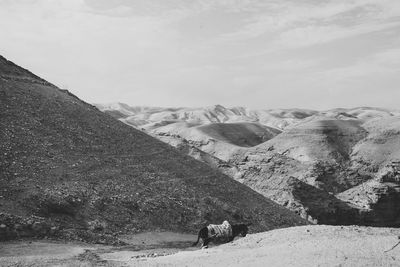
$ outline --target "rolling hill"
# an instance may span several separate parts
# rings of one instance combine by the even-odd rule
[[[303,110],[299,109],[251,110],[244,108],[225,108],[218,105],[214,107],[191,109],[179,108],[173,109],[151,108],[136,108],[133,113],[125,112],[125,118],[144,118],[142,128],[156,137],[175,146],[190,146],[182,151],[201,150],[204,154],[199,159],[225,173],[278,203],[294,211],[313,222],[332,224],[356,224],[386,226],[400,226],[400,220],[400,192],[400,111],[380,108],[362,107],[345,109],[341,108],[322,111]],[[254,138],[254,132],[261,133],[265,138]],[[204,115],[211,112],[220,115],[212,117]],[[115,104],[115,110],[122,110],[121,104]],[[189,116],[171,116],[171,114],[185,114]],[[152,112],[157,116],[147,116]],[[214,120],[204,120],[207,116]],[[217,158],[210,162],[209,157]],[[267,127],[260,131],[258,127]]]
[[[398,152],[400,148],[399,128],[400,117],[396,116],[383,118],[369,119],[365,122],[359,119],[343,120],[329,118],[317,117],[292,127],[276,137],[264,143],[236,154],[229,163],[237,167],[243,182],[260,193],[293,210],[312,221],[327,224],[354,224],[384,226],[400,226],[400,207],[399,203],[400,191],[399,167],[400,159]]]
[[[239,123],[212,123],[201,125],[193,123],[183,122],[178,122],[176,123],[171,123],[167,125],[158,127],[150,131],[150,133],[156,136],[172,136],[176,139],[182,140],[203,151],[224,161],[228,160],[234,152],[242,147],[252,147],[272,138],[281,132],[281,131],[271,127],[261,125],[257,123],[251,123],[247,122]]]
[[[206,223],[219,222],[226,219],[232,222],[253,222],[253,232],[306,223],[301,218],[247,187],[203,163],[181,153],[176,149],[101,112],[97,108],[82,101],[67,91],[62,90],[2,57],[0,57],[0,199],[0,239],[34,236],[49,236],[105,243],[118,243],[118,235],[154,230],[195,231]]]
[[[240,107],[227,108],[221,105],[199,108],[174,108],[146,107],[130,106],[123,103],[110,103],[108,104],[95,104],[101,111],[113,114],[114,117],[132,126],[147,129],[154,124],[167,124],[175,122],[183,122],[194,123],[200,125],[215,123],[254,122],[274,128],[279,129],[283,129],[305,118],[318,113],[317,111],[301,109],[296,109],[284,110],[280,109],[268,110],[256,110]]]

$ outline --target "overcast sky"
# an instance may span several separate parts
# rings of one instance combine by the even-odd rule
[[[217,104],[228,106],[245,106],[253,108],[289,108],[294,107],[320,109],[339,107],[376,106],[400,109],[400,0],[119,0],[0,0],[0,54],[55,84],[72,92],[85,101],[93,103],[123,102],[132,105],[169,106],[206,106]]]

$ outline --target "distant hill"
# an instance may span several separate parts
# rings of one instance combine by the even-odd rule
[[[356,224],[386,226],[400,226],[400,220],[400,119],[400,112],[396,110],[368,107],[348,108],[340,108],[322,111],[296,109],[268,110],[252,110],[245,108],[226,108],[219,105],[213,107],[164,109],[147,107],[133,108],[134,112],[126,111],[120,120],[131,125],[142,119],[139,127],[166,142],[175,146],[184,144],[209,155],[198,158],[213,167],[218,169],[311,221],[330,224]],[[99,107],[109,111],[127,109],[127,105],[116,104]],[[209,161],[210,155],[217,160]],[[257,134],[266,138],[256,138]]]
[[[242,107],[227,108],[220,105],[201,108],[172,108],[150,107],[133,107],[123,103],[111,103],[109,104],[95,104],[100,110],[135,128],[143,130],[155,136],[168,135],[187,141],[197,148],[221,159],[227,161],[236,151],[240,151],[242,147],[250,147],[258,145],[299,124],[311,122],[320,118],[335,119],[339,121],[355,120],[363,123],[373,119],[400,115],[400,111],[378,108],[365,107],[346,109],[340,108],[324,111],[319,111],[304,109],[274,109],[254,110]]]
[[[230,160],[230,164],[237,166],[243,182],[264,195],[298,212],[311,220],[316,219],[319,223],[338,224],[355,224],[385,226],[400,226],[400,153],[400,116],[391,116],[386,118],[369,119],[366,123],[359,119],[343,120],[319,117],[292,127],[276,137],[255,147],[240,151]]]
[[[251,147],[262,143],[272,138],[281,132],[280,130],[256,123],[242,122],[244,123],[212,123],[203,125],[194,123],[182,122],[176,122],[155,128],[149,132],[156,136],[173,136],[175,139],[186,140],[195,147],[209,154],[217,157],[222,160],[226,160],[230,158],[231,154],[242,147]]]
[[[67,91],[60,89],[0,56],[0,240],[29,236],[49,236],[105,243],[118,242],[118,235],[153,230],[164,230],[196,232],[203,224],[220,222],[226,219],[232,222],[253,222],[252,231],[259,231],[306,223],[301,218],[250,189],[191,157],[184,155],[174,148],[101,112],[97,108],[82,101]]]
[[[94,104],[101,110],[105,112],[117,112],[124,115],[115,116],[122,121],[133,126],[147,129],[155,123],[171,122],[183,122],[194,123],[200,125],[212,123],[224,123],[247,122],[253,122],[279,129],[283,129],[305,118],[318,113],[318,111],[297,109],[283,110],[278,109],[272,110],[254,110],[242,107],[227,108],[219,105],[201,108],[172,108],[150,107],[133,107],[123,103],[112,103],[108,104]]]

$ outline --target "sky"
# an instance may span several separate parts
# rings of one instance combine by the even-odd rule
[[[305,108],[322,110],[339,107],[373,106],[399,109],[400,87],[400,0],[0,0],[0,54],[12,61],[62,88],[67,89],[85,101],[91,103],[123,102],[135,106],[196,107],[220,104],[228,107],[241,106],[252,108]]]

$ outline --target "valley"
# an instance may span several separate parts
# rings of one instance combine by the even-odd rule
[[[399,182],[400,152],[400,111],[367,107],[318,111],[297,109],[277,110],[252,110],[243,107],[227,108],[220,105],[202,108],[166,108],[134,107],[119,103],[98,105],[99,109],[117,118],[123,122],[146,132],[217,169],[258,192],[295,212],[312,223],[333,224],[350,224],[384,226],[398,226],[400,222],[400,208],[398,200],[400,191]]]
[[[84,102],[66,90],[61,89],[0,56],[0,148],[0,187],[0,264],[14,266],[72,266],[77,265],[116,266],[181,265],[206,263],[211,266],[221,264],[262,266],[266,260],[277,266],[313,263],[330,264],[398,264],[398,256],[395,247],[398,234],[397,228],[400,222],[399,149],[400,120],[398,111],[372,108],[338,109],[326,111],[300,110],[251,110],[244,108],[225,108],[219,105],[206,108],[161,108],[133,107],[123,104],[93,106]],[[208,251],[190,247],[202,225],[224,221],[250,224],[250,235],[221,246],[212,245]],[[385,247],[390,254],[378,253],[376,247]],[[294,264],[292,254],[299,250],[299,260]],[[358,241],[359,247],[347,242],[348,238]],[[286,239],[284,251],[277,241]],[[323,251],[315,248],[327,244]],[[250,253],[252,257],[243,257],[244,253]],[[384,228],[372,228],[364,226],[379,226]]]

